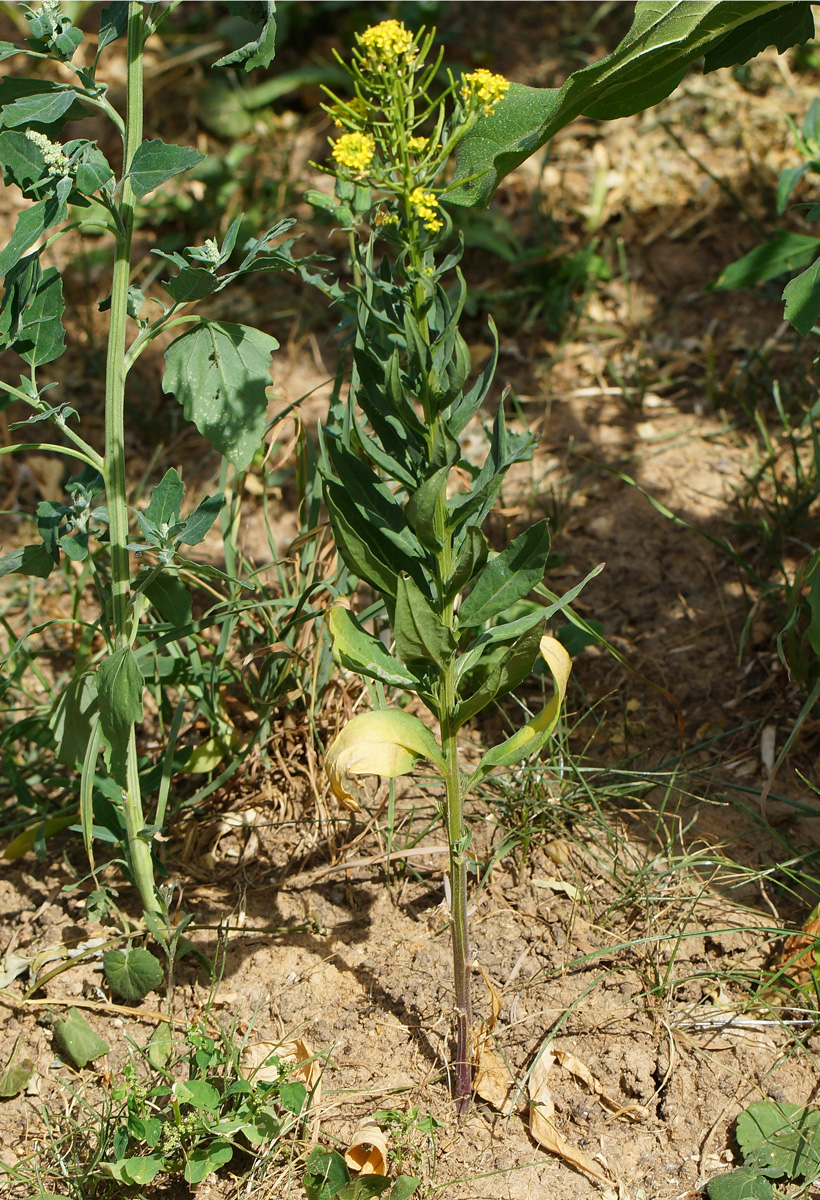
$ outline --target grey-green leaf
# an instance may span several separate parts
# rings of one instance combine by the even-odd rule
[[[55,564],[53,558],[42,543],[21,546],[0,559],[0,578],[14,573],[41,578],[45,578],[49,575]]]
[[[388,651],[379,639],[366,631],[352,613],[343,608],[333,607],[326,616],[331,633],[333,658],[338,664],[345,668],[378,680],[386,685],[416,690],[420,687],[420,681]]]
[[[487,563],[472,590],[459,611],[459,626],[472,627],[482,625],[497,615],[507,610],[537,585],[543,577],[550,549],[549,522],[545,519],[536,523],[517,538],[504,550]]]
[[[160,482],[153,489],[149,503],[144,512],[144,516],[151,525],[158,529],[163,525],[168,526],[178,522],[184,497],[184,486],[181,478],[175,468],[169,468]]]
[[[197,545],[201,543],[221,512],[225,502],[224,495],[214,494],[205,498],[186,519],[175,537],[180,544]]]
[[[43,273],[35,293],[23,313],[20,340],[14,344],[16,351],[29,365],[36,367],[58,359],[65,349],[65,333],[62,323],[62,316],[65,308],[62,286],[62,279],[57,268],[52,266],[47,268]]]
[[[43,233],[54,225],[66,218],[66,201],[56,196],[37,202],[19,214],[12,237],[0,254],[0,277],[4,277],[24,253],[41,237]]]
[[[78,1010],[72,1006],[64,1017],[57,1018],[53,1025],[54,1038],[59,1050],[69,1058],[78,1069],[82,1069],[90,1062],[108,1053],[110,1046],[95,1033]]]
[[[248,467],[263,438],[267,420],[267,389],[270,384],[270,358],[280,344],[272,336],[245,326],[216,321],[203,321],[171,343],[165,353],[166,367],[162,382],[163,390],[174,394],[183,405],[185,416],[195,424],[204,437],[240,471]]]
[[[171,178],[202,161],[206,156],[193,148],[167,144],[158,139],[142,142],[132,158],[128,175],[134,192],[137,197],[142,198]]]
[[[781,296],[785,302],[784,316],[804,336],[810,332],[820,317],[820,257],[814,264],[788,283]]]
[[[59,120],[79,97],[75,91],[68,89],[59,91],[53,91],[22,97],[3,108],[0,117],[0,124],[7,128],[37,124],[49,125]]]
[[[158,959],[148,951],[137,946],[126,951],[110,950],[103,955],[103,968],[107,982],[115,994],[131,1002],[138,1001],[161,984],[163,977],[162,967]]]
[[[73,679],[63,691],[50,719],[50,726],[57,743],[57,758],[67,766],[74,768],[82,765],[97,717],[97,680],[95,674],[84,672]]]

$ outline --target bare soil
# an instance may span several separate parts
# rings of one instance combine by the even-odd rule
[[[500,383],[514,383],[522,419],[541,435],[537,456],[509,479],[498,531],[549,514],[562,560],[547,581],[559,593],[603,560],[607,568],[584,592],[577,609],[598,622],[627,665],[595,647],[575,661],[567,745],[577,768],[557,757],[545,764],[530,804],[518,780],[473,805],[475,1004],[507,1073],[507,1095],[490,1103],[478,1096],[464,1124],[456,1124],[447,1085],[452,1007],[442,832],[423,780],[399,792],[394,847],[417,851],[388,865],[383,792],[357,820],[333,808],[301,716],[283,714],[278,737],[247,771],[176,829],[165,848],[168,867],[196,921],[198,945],[221,965],[217,989],[191,964],[179,967],[173,1001],[181,1024],[206,1016],[267,1042],[297,1032],[327,1058],[312,1137],[343,1148],[360,1119],[379,1109],[420,1107],[443,1123],[435,1137],[411,1136],[404,1169],[450,1200],[577,1200],[601,1194],[637,1200],[681,1200],[740,1159],[731,1133],[738,1111],[757,1098],[816,1103],[818,1042],[811,999],[761,992],[760,981],[817,899],[785,885],[776,868],[785,857],[818,849],[817,722],[810,722],[765,805],[759,799],[771,736],[779,750],[800,710],[801,697],[778,661],[772,620],[760,605],[740,644],[755,592],[704,534],[734,537],[748,555],[760,554],[753,538],[731,526],[758,443],[747,413],[758,406],[771,422],[770,382],[777,380],[793,405],[815,400],[812,349],[784,325],[776,293],[706,293],[723,267],[758,240],[746,214],[771,227],[778,171],[793,160],[784,112],[799,120],[814,94],[814,71],[798,74],[792,56],[767,54],[741,75],[692,76],[658,110],[605,125],[578,121],[556,139],[545,165],[533,159],[503,183],[494,205],[529,248],[552,227],[549,257],[557,264],[592,243],[611,270],[571,292],[576,315],[526,320],[542,294],[498,298],[498,261],[473,249],[465,264],[477,308],[471,337],[476,360],[484,353],[488,309],[503,329]],[[66,1083],[98,1100],[128,1052],[128,1038],[144,1045],[164,998],[112,1009],[93,959],[50,979],[26,1002],[19,979],[0,995],[4,1048],[18,1037],[38,1068],[27,1094],[0,1102],[0,1158],[11,1167],[46,1144],[42,1115],[71,1105]],[[99,932],[82,919],[82,893],[62,891],[81,867],[82,847],[73,837],[50,843],[47,860],[8,864],[0,881],[0,951],[26,955],[75,944]],[[544,86],[567,66],[554,47],[592,6],[527,4],[528,38],[505,20],[510,6],[455,4],[444,31],[454,37],[468,18],[476,41],[493,38],[495,68],[527,83]],[[335,366],[331,319],[294,287],[288,316],[269,319],[285,348],[274,367],[275,406],[315,392],[301,408],[307,423],[320,419]],[[598,1180],[548,1152],[528,1133],[527,1075],[546,1040],[585,1063],[608,1101],[556,1062],[551,1077],[556,1129],[601,1172]],[[143,368],[144,423],[131,435],[133,476],[150,456],[154,413],[168,463],[183,461],[204,491],[215,467],[190,428],[162,429],[158,359]],[[79,1076],[57,1058],[44,1016],[73,1003],[113,1046],[107,1061]],[[315,186],[306,160],[321,157],[325,128],[296,108],[256,137],[255,151],[296,157],[303,186]],[[55,484],[42,464],[22,455],[3,467],[7,539],[25,532],[24,513]],[[68,387],[92,397],[101,326],[92,306],[79,303],[71,319]],[[268,554],[259,501],[249,495],[243,548],[250,557]],[[282,1163],[251,1194],[302,1197],[299,1175]],[[272,498],[275,544],[286,547],[296,528],[286,488]],[[213,1198],[246,1194],[229,1169],[196,1192]],[[583,46],[591,56],[622,36],[617,13]],[[487,744],[500,730],[491,721],[470,736]],[[0,216],[6,237],[14,212],[6,196]],[[244,301],[258,313],[268,300],[264,289]],[[490,982],[502,1001],[493,1024]],[[651,496],[691,530],[652,508]],[[326,231],[313,226],[305,236],[320,245]],[[183,104],[176,121],[196,120]],[[470,452],[483,453],[479,428]],[[771,867],[766,884],[749,879]]]

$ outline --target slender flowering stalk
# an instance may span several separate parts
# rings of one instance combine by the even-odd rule
[[[329,93],[329,113],[343,133],[330,145],[336,175],[337,219],[349,232],[355,284],[346,301],[356,316],[351,378],[346,403],[336,402],[324,431],[322,467],[326,502],[340,554],[351,571],[382,597],[393,635],[392,653],[342,605],[327,615],[336,659],[342,666],[418,696],[438,724],[439,740],[419,718],[398,708],[360,715],[343,728],[326,753],[326,769],[339,803],[357,811],[354,778],[367,773],[393,777],[409,772],[422,757],[430,761],[444,783],[441,813],[449,841],[455,1023],[453,1086],[460,1113],[470,1100],[472,1056],[467,856],[470,838],[463,819],[466,797],[495,766],[508,766],[544,746],[555,727],[570,670],[564,648],[544,633],[546,613],[505,625],[502,614],[542,578],[549,550],[549,533],[543,520],[494,557],[482,529],[510,465],[531,452],[532,438],[506,429],[503,400],[496,415],[491,454],[480,470],[462,459],[459,437],[480,408],[492,384],[496,358],[472,384],[470,356],[458,326],[465,295],[451,223],[441,202],[448,159],[463,135],[503,100],[508,81],[483,70],[450,82],[438,98],[431,94],[441,57],[431,56],[433,35],[413,35],[398,21],[385,21],[360,33],[349,70],[354,97],[349,103]],[[461,771],[457,742],[460,728],[490,703],[513,689],[529,674],[540,651],[556,683],[550,705],[507,742],[490,750],[469,779]],[[466,476],[471,485],[460,491],[451,486]],[[367,218],[373,233],[361,230]]]

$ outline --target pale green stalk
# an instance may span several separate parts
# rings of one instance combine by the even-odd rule
[[[123,139],[123,178],[119,203],[122,231],[116,243],[112,285],[106,374],[105,451],[104,475],[109,518],[111,589],[111,649],[116,651],[129,647],[134,633],[129,616],[130,563],[128,550],[129,530],[125,468],[124,401],[127,370],[125,359],[128,291],[130,279],[135,197],[127,174],[134,154],[142,141],[143,105],[143,6],[140,0],[129,0],[127,34],[127,78],[126,109]],[[145,911],[159,911],[154,884],[150,844],[139,837],[145,825],[139,781],[135,730],[131,727],[126,762],[126,786],[122,794],[130,863]]]

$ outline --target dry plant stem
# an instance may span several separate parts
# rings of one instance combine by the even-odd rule
[[[134,195],[127,173],[134,154],[142,141],[143,79],[143,6],[140,0],[129,0],[127,34],[127,93],[124,137],[123,176],[119,208],[123,231],[117,239],[113,272],[106,372],[105,445],[104,475],[109,513],[112,647],[114,651],[125,649],[130,641],[128,604],[130,573],[126,493],[124,433],[124,398],[127,369],[125,363],[127,310],[134,214]],[[159,911],[154,885],[150,845],[139,836],[145,825],[139,781],[135,731],[131,728],[126,763],[126,787],[122,795],[130,862],[145,910]]]

